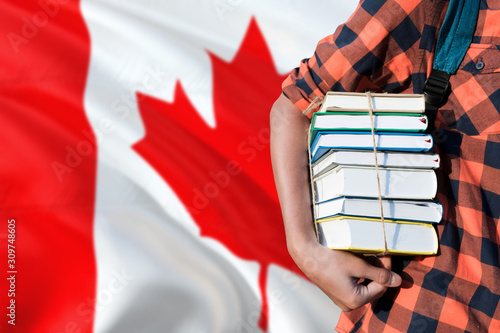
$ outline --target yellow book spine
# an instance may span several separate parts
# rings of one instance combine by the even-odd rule
[[[351,216],[337,215],[339,216],[330,217],[322,219],[317,220],[316,223],[320,223],[330,221],[341,220],[345,219],[358,220],[363,220],[377,222],[381,222],[381,219],[372,218],[355,216]],[[339,250],[344,250],[357,253],[368,254],[372,254],[383,253],[386,249],[371,249],[351,247],[329,247],[330,249]],[[424,252],[400,251],[388,249],[388,254],[399,255],[435,255],[439,246],[437,235],[436,235],[435,239],[436,247],[435,245],[436,251]],[[417,222],[407,221],[384,219],[384,222],[390,223],[411,224],[416,225],[420,225],[431,228],[434,228],[432,224],[430,223]]]
[[[316,220],[316,223],[328,222],[329,221],[346,219],[355,220],[364,220],[368,221],[381,222],[381,219],[368,217],[356,216],[337,215],[335,216],[329,217]],[[409,224],[420,225],[428,227],[432,227],[434,226],[430,223],[420,222],[416,221],[400,220],[388,219],[384,218],[384,222],[393,223],[405,224]]]
[[[347,247],[329,247],[330,249],[337,250],[342,250],[363,254],[377,254],[382,253],[386,250],[382,248],[380,249],[367,249],[363,248]],[[394,250],[388,249],[388,253],[394,255],[435,255],[438,251],[423,252],[401,251]]]

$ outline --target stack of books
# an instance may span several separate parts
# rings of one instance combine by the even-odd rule
[[[442,205],[433,200],[437,190],[437,182],[434,170],[439,167],[439,155],[428,152],[433,148],[432,136],[423,133],[427,128],[429,119],[424,115],[425,105],[423,95],[392,94],[370,94],[329,92],[325,97],[321,109],[313,115],[310,132],[310,143],[312,186],[315,219],[317,224],[318,238],[323,245],[333,249],[341,249],[364,253],[380,253],[385,251],[385,243],[390,254],[436,254],[438,249],[437,235],[433,225],[440,222],[443,212]],[[379,197],[379,193],[369,110],[369,97],[373,114],[373,123],[384,220],[382,225]]]

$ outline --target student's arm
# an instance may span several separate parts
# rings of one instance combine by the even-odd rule
[[[401,285],[401,277],[390,271],[390,257],[382,258],[382,263],[385,268],[379,268],[371,265],[361,258],[348,252],[332,250],[320,245],[316,238],[311,213],[311,203],[309,191],[308,161],[307,148],[307,133],[310,120],[292,103],[282,94],[273,106],[270,116],[271,128],[271,154],[274,176],[282,211],[285,228],[288,251],[296,263],[309,279],[313,282],[344,311],[352,310],[380,297],[386,291],[387,287],[395,287]],[[368,285],[359,284],[361,278],[372,280]]]

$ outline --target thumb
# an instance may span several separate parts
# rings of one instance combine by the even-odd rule
[[[381,285],[388,287],[396,287],[400,285],[402,281],[401,277],[397,274],[387,269],[383,268],[379,268],[374,266],[368,265],[366,272],[366,277],[371,280]]]

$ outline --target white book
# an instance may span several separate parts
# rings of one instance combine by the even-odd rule
[[[317,203],[343,196],[364,197],[378,198],[377,172],[374,167],[337,166],[331,170],[313,179],[313,189],[315,201]],[[434,198],[437,190],[437,181],[436,176],[433,170],[420,169],[384,168],[380,167],[379,170],[381,193],[382,198],[393,199],[428,200]]]
[[[425,100],[423,94],[394,94],[372,93],[371,96],[371,101],[373,112],[391,112],[414,113],[423,113],[425,110]],[[319,112],[334,111],[348,111],[357,112],[355,111],[366,112],[369,108],[368,95],[364,93],[328,92],[325,96],[324,100]]]
[[[335,220],[317,223],[318,229],[319,240],[322,245],[332,249],[347,250],[354,252],[367,253],[379,253],[384,251],[384,230],[381,222],[351,218]],[[386,240],[389,253],[395,254],[418,255],[424,255],[436,254],[438,249],[438,241],[436,231],[431,224],[398,223],[390,222],[385,222],[385,228]]]
[[[312,164],[312,172],[313,176],[317,176],[332,169],[338,165],[369,166],[375,166],[375,157],[373,151],[353,150],[330,150]],[[379,166],[385,167],[408,168],[412,168],[435,169],[439,168],[440,162],[439,154],[412,153],[406,152],[383,152],[377,151],[377,161]]]
[[[428,223],[439,223],[443,215],[443,207],[439,202],[433,201],[394,200],[389,199],[382,199],[382,205],[385,219],[404,221],[410,221]],[[374,198],[364,198],[340,197],[334,199],[315,204],[315,216],[317,221],[330,219],[340,216],[356,216],[379,219],[381,218],[380,205],[378,199]]]

